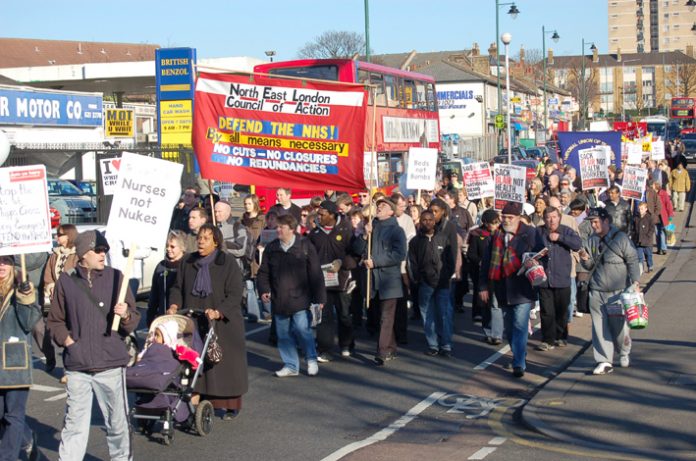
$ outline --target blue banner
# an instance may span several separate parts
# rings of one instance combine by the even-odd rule
[[[103,125],[103,100],[101,95],[59,93],[40,91],[5,89],[0,89],[0,124],[20,125],[94,127],[99,127]]]
[[[194,67],[196,60],[196,50],[192,48],[164,48],[156,50],[155,56],[156,66],[156,82],[159,101],[168,100],[193,100],[194,96]]]
[[[580,170],[579,165],[578,150],[587,149],[599,145],[606,145],[610,147],[612,151],[611,162],[617,168],[621,168],[621,132],[605,131],[603,132],[558,132],[558,140],[562,158],[564,163],[573,166],[579,174]]]

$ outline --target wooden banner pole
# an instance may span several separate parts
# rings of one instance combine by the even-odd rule
[[[122,303],[125,301],[126,296],[129,285],[129,281],[131,277],[133,266],[135,253],[138,247],[135,243],[131,243],[125,268],[123,274],[123,279],[121,284],[117,301],[117,304]],[[111,329],[113,331],[117,331],[119,327],[121,319],[120,315],[114,315]]]
[[[371,130],[370,163],[369,182],[370,186],[369,193],[368,220],[372,225],[373,217],[373,207],[372,198],[374,194],[375,185],[374,182],[374,169],[377,162],[377,154],[375,150],[376,122],[376,92],[375,87],[371,88],[372,98],[372,126]],[[366,307],[370,309],[371,291],[371,269],[367,269],[366,296]],[[372,230],[368,235],[368,251],[367,256],[371,260],[372,250],[371,246],[372,242]]]

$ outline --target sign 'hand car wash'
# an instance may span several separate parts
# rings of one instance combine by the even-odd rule
[[[48,90],[18,89],[7,87],[0,87],[0,124],[91,127],[102,127],[102,94],[54,92]]]

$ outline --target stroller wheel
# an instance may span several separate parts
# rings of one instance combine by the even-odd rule
[[[212,427],[214,415],[214,409],[212,403],[206,400],[202,400],[196,408],[195,417],[195,427],[198,434],[203,437],[209,435],[212,431]]]
[[[150,420],[140,420],[139,424],[140,426],[141,433],[147,436],[149,436],[153,434],[154,421]]]
[[[164,434],[162,439],[162,443],[166,446],[170,446],[172,441],[172,436],[168,434]]]

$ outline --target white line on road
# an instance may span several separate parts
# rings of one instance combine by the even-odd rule
[[[246,332],[245,336],[247,337],[253,334],[270,328],[270,325],[264,325],[266,326],[259,327],[250,331]]]
[[[489,441],[488,444],[488,445],[492,445],[497,446],[501,445],[507,441],[507,438],[505,437],[495,437]]]
[[[434,403],[447,394],[444,392],[434,392],[428,397],[413,407],[404,415],[387,427],[381,430],[369,437],[361,441],[355,442],[344,447],[326,457],[321,461],[336,461],[349,454],[360,449],[380,441],[386,440],[390,436],[400,429],[404,427]]]
[[[36,384],[31,385],[31,390],[42,392],[53,392],[64,391],[64,387],[55,387]]]
[[[474,370],[483,370],[494,363],[502,356],[506,354],[510,351],[510,346],[506,345],[479,364],[474,367]]]
[[[494,452],[497,448],[495,447],[483,447],[466,459],[471,460],[482,460],[488,455]]]
[[[43,400],[46,402],[61,400],[67,397],[67,393],[65,392],[62,393],[45,399]]]

